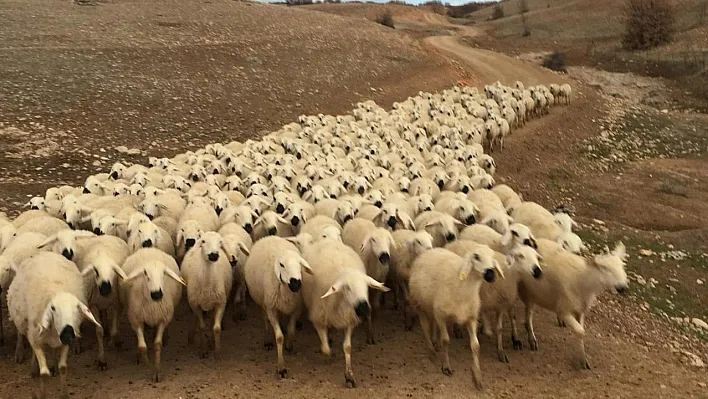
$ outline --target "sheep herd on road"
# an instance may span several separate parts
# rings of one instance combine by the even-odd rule
[[[513,349],[522,349],[512,308],[519,299],[525,306],[525,324],[530,350],[538,350],[532,318],[536,306],[552,311],[578,338],[581,367],[590,368],[584,351],[584,317],[597,295],[605,289],[627,290],[623,244],[610,251],[592,256],[572,229],[577,226],[567,213],[553,213],[494,180],[497,165],[489,153],[503,149],[504,138],[532,119],[547,114],[553,105],[570,103],[571,86],[506,86],[497,82],[483,88],[457,87],[434,94],[424,92],[395,104],[389,113],[371,101],[362,102],[347,116],[304,116],[259,140],[214,144],[170,158],[149,158],[149,166],[115,163],[109,172],[89,176],[81,187],[57,186],[28,201],[29,209],[12,220],[0,214],[0,286],[5,293],[10,319],[18,331],[14,360],[25,361],[27,340],[32,350],[32,373],[40,376],[40,396],[46,397],[50,366],[56,365],[65,391],[68,353],[81,348],[80,327],[84,321],[96,326],[98,368],[106,369],[104,336],[112,347],[120,345],[119,324],[125,315],[136,336],[139,362],[149,363],[144,329],[155,329],[152,380],[161,381],[160,359],[165,335],[183,296],[194,317],[187,334],[190,343],[196,342],[200,357],[220,356],[222,321],[228,306],[236,322],[244,318],[247,296],[260,307],[266,321],[268,342],[277,348],[277,374],[288,376],[283,351],[292,349],[298,321],[309,319],[317,332],[324,356],[331,353],[328,331],[344,330],[345,382],[349,388],[357,385],[352,365],[352,334],[357,324],[365,323],[367,342],[375,342],[376,315],[389,294],[408,331],[418,321],[429,352],[438,357],[443,374],[452,375],[448,354],[451,325],[456,336],[468,335],[473,356],[473,382],[481,390],[478,326],[495,339],[498,359],[507,362],[502,336],[503,319],[510,320]]]

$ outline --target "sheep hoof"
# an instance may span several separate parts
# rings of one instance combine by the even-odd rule
[[[98,363],[98,367],[100,371],[106,371],[107,369],[107,363],[108,362],[99,360]]]
[[[290,354],[292,354],[294,349],[293,345],[290,341],[290,343],[287,343],[284,345],[284,349]]]
[[[272,350],[274,347],[274,343],[272,342],[265,342],[264,345],[263,344],[265,350]]]
[[[451,376],[453,375],[453,370],[449,367],[442,367],[442,372],[444,375]]]
[[[353,376],[345,376],[345,383],[347,388],[352,389],[357,387],[357,385],[356,381]]]
[[[478,391],[482,391],[483,390],[483,386],[482,386],[481,382],[476,381],[475,384],[475,386]]]
[[[371,345],[375,345],[377,342],[375,338],[373,337],[367,337],[367,344]]]
[[[588,361],[586,359],[581,361],[581,369],[588,370],[592,369]]]
[[[155,372],[153,376],[153,382],[158,383],[162,381],[162,377],[160,372]]]
[[[521,341],[517,339],[513,339],[512,337],[512,341],[513,349],[515,350],[519,350],[523,349],[523,345]]]
[[[500,353],[498,356],[500,362],[505,363],[509,363],[509,361],[508,356],[504,353]]]
[[[24,351],[20,351],[18,354],[16,351],[15,355],[15,359],[14,357],[15,362],[19,364],[24,362],[25,360],[25,356]]]
[[[297,331],[302,331],[302,330],[304,326],[302,322],[298,320],[295,325]]]
[[[58,376],[58,368],[57,370],[56,366],[51,366],[53,367],[49,367],[51,377],[54,377]]]
[[[455,324],[453,327],[453,333],[455,338],[458,339],[462,339],[464,338],[464,334],[462,329],[459,325]]]
[[[537,351],[538,349],[538,344],[536,340],[531,340],[530,342],[529,340],[530,350],[533,351]]]
[[[288,377],[288,373],[286,368],[283,368],[278,371],[280,378],[286,378]]]
[[[209,357],[210,356],[210,352],[209,350],[205,348],[200,350],[199,355],[200,359],[205,359]]]

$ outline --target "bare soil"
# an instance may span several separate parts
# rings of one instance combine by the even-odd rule
[[[575,101],[513,133],[502,152],[493,154],[499,165],[498,181],[508,183],[527,198],[551,207],[563,202],[574,208],[589,242],[597,247],[620,238],[628,243],[631,256],[630,269],[660,280],[656,290],[633,285],[631,297],[604,295],[587,319],[586,347],[594,369],[580,373],[572,365],[578,343],[569,331],[556,327],[555,317],[542,311],[534,318],[540,351],[508,351],[510,364],[498,363],[492,340],[481,336],[484,392],[476,393],[471,378],[469,342],[454,339],[450,354],[455,376],[448,377],[426,356],[421,331],[404,332],[402,318],[388,306],[376,319],[378,345],[366,345],[361,327],[354,334],[352,357],[360,388],[345,390],[340,332],[333,335],[333,359],[324,359],[318,352],[319,342],[309,322],[297,336],[294,354],[285,356],[291,377],[280,381],[275,373],[275,352],[263,350],[263,319],[252,305],[245,321],[234,323],[226,312],[222,360],[198,359],[197,348],[186,344],[186,326],[191,317],[184,306],[170,328],[170,340],[163,352],[164,382],[150,383],[148,367],[135,365],[135,339],[126,323],[122,326],[123,350],[108,349],[109,370],[100,373],[95,366],[95,340],[92,328],[84,330],[85,352],[68,360],[72,398],[209,398],[274,396],[344,398],[372,395],[380,397],[627,397],[705,398],[708,394],[706,369],[690,363],[697,357],[708,362],[706,342],[688,327],[671,322],[669,306],[658,307],[673,292],[672,303],[694,305],[682,309],[705,320],[706,286],[694,283],[705,274],[701,252],[705,252],[707,187],[704,158],[644,160],[609,165],[587,155],[587,143],[612,123],[622,126],[602,87],[540,69],[535,64],[484,51],[499,72],[481,66],[476,49],[469,50],[455,40],[428,40],[431,50],[397,32],[367,22],[289,8],[228,2],[200,3],[112,3],[89,7],[17,1],[0,4],[0,36],[10,38],[1,53],[0,76],[3,80],[0,119],[29,133],[29,137],[12,129],[2,135],[0,161],[2,203],[14,209],[27,193],[37,193],[60,180],[76,184],[86,175],[125,157],[113,149],[120,144],[149,153],[170,155],[211,142],[252,137],[306,112],[342,113],[361,98],[373,98],[384,105],[422,90],[434,90],[450,84],[466,73],[480,76],[471,83],[485,84],[495,80],[571,80]],[[0,398],[29,396],[30,379],[27,366],[12,363],[13,337],[0,350]],[[643,248],[669,252],[669,244],[693,255],[682,262],[638,255]],[[221,35],[229,36],[218,46],[190,43]],[[680,210],[688,221],[679,226],[672,209]],[[685,182],[673,188],[659,185],[661,180]],[[40,154],[20,162],[13,154]],[[456,59],[451,63],[439,56],[444,53]],[[218,27],[208,28],[210,21],[221,21]],[[676,293],[663,286],[678,286]]]

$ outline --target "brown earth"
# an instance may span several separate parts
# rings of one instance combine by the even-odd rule
[[[481,337],[484,393],[476,393],[470,377],[470,355],[467,341],[453,340],[450,356],[455,375],[447,378],[426,356],[419,328],[405,333],[400,316],[388,308],[377,318],[378,345],[366,345],[361,327],[354,333],[352,362],[360,386],[356,391],[343,388],[342,333],[334,334],[333,359],[327,360],[318,355],[318,339],[308,322],[296,339],[295,354],[285,356],[291,377],[280,381],[275,374],[275,352],[263,350],[263,320],[252,305],[246,321],[233,324],[227,311],[222,360],[198,359],[196,347],[186,345],[187,308],[183,308],[170,329],[170,341],[163,353],[164,383],[151,384],[147,367],[135,365],[135,340],[127,325],[122,325],[123,350],[108,350],[109,371],[97,372],[94,365],[95,339],[90,328],[85,331],[86,350],[81,356],[69,356],[71,397],[84,398],[198,398],[291,396],[296,397],[477,397],[653,397],[700,398],[708,396],[706,369],[688,366],[672,348],[688,351],[708,361],[705,343],[637,305],[637,299],[605,295],[587,319],[586,347],[594,370],[580,373],[571,366],[577,343],[568,330],[555,327],[555,317],[540,311],[535,321],[540,351],[508,352],[511,364],[498,363],[491,339]],[[114,87],[102,95],[102,112],[82,114],[72,96],[48,95],[47,87],[74,87],[81,76],[113,61],[88,51],[79,57],[74,50],[55,50],[77,60],[54,67],[49,61],[59,57],[47,49],[0,51],[0,77],[15,84],[2,94],[19,92],[45,108],[40,123],[56,130],[65,130],[68,123],[76,137],[70,146],[62,143],[52,158],[32,160],[33,165],[18,164],[17,159],[1,158],[0,165],[14,183],[2,185],[3,201],[43,188],[58,179],[55,172],[38,178],[35,184],[20,183],[41,166],[49,171],[64,162],[84,162],[64,178],[74,184],[93,169],[81,156],[68,156],[86,143],[89,153],[105,146],[103,167],[118,158],[112,147],[118,145],[141,148],[151,154],[170,154],[214,141],[245,137],[290,120],[302,112],[343,112],[359,99],[372,97],[384,104],[422,90],[436,89],[457,79],[452,66],[399,34],[358,20],[334,19],[338,29],[329,32],[337,38],[342,26],[369,27],[375,34],[343,32],[362,41],[359,46],[332,46],[331,52],[312,50],[306,59],[317,63],[321,53],[337,55],[320,58],[336,64],[352,48],[375,57],[374,63],[382,62],[367,40],[393,41],[423,58],[412,58],[414,76],[404,78],[384,68],[373,82],[357,83],[365,74],[354,76],[345,91],[325,79],[303,82],[303,88],[320,91],[311,95],[293,96],[288,78],[294,69],[274,68],[252,79],[265,86],[234,94],[230,101],[242,105],[240,112],[217,101],[220,90],[208,84],[222,69],[215,70],[207,78],[198,74],[214,50],[200,45],[189,59],[193,69],[181,79],[169,73],[178,54],[162,48],[159,55],[127,56],[142,51],[124,43],[119,65],[134,74],[114,72],[107,81]],[[599,121],[607,115],[608,104],[600,91],[570,77],[575,92],[572,106],[554,108],[550,115],[530,123],[507,139],[504,152],[494,154],[499,164],[498,180],[517,188],[525,197],[553,207],[562,201],[575,206],[581,220],[600,238],[608,237],[591,219],[597,217],[607,221],[613,238],[627,239],[636,232],[653,238],[656,233],[633,224],[648,204],[657,202],[685,210],[705,201],[705,172],[695,171],[701,160],[643,161],[626,169],[613,169],[601,172],[583,154],[584,141],[600,134]],[[446,41],[439,49],[457,56],[457,63],[486,79],[568,79],[539,69],[535,65],[486,52],[499,67],[499,75],[482,67],[474,54],[453,41]],[[207,22],[234,7],[227,17],[246,24],[251,19],[241,13],[278,13],[279,20],[269,30],[285,24],[292,9],[218,2],[218,7],[201,5],[199,11],[174,2],[159,13]],[[33,383],[25,366],[12,363],[12,344],[0,348],[0,397],[26,397]],[[659,171],[689,176],[695,180],[679,190],[695,201],[652,195],[655,186],[643,187],[641,177]],[[155,10],[132,2],[81,8],[52,4],[70,15],[54,23],[73,33],[72,23],[91,24],[92,16],[69,16],[75,13],[125,14],[122,7]],[[145,107],[147,81],[163,82],[162,90],[180,84],[179,96],[199,96],[177,111],[156,101]],[[619,172],[632,179],[633,186],[622,187],[628,207],[619,210],[586,203],[587,192],[614,193]],[[14,35],[40,11],[17,1],[15,9],[0,8],[0,17],[12,16],[14,27],[0,26]],[[280,62],[298,64],[299,48],[311,41],[300,40],[287,51],[271,56]],[[324,31],[329,17],[297,10],[297,19],[314,18]],[[228,128],[225,132],[212,128],[198,137],[191,136],[201,121]],[[0,115],[17,126],[21,111],[0,109]],[[261,31],[258,22],[229,32],[233,35]],[[241,87],[229,76],[218,83],[229,93]],[[282,90],[272,105],[261,105],[273,86]],[[136,22],[126,33],[143,26],[146,34],[159,28]],[[145,71],[150,79],[130,84],[132,76]],[[701,239],[691,241],[672,236],[673,242],[701,245]],[[163,125],[166,131],[158,133],[159,144],[150,149],[150,141]],[[285,107],[289,100],[302,102],[296,110]],[[120,113],[124,120],[108,111],[124,108],[133,112]],[[311,30],[311,24],[303,23],[290,31]],[[14,146],[27,145],[28,139],[16,136]],[[633,262],[641,247],[630,245]],[[698,302],[705,297],[705,289],[697,288]],[[144,126],[145,134],[127,133],[121,126],[140,132]],[[435,74],[441,64],[452,73]],[[644,195],[630,196],[634,189],[647,191]],[[18,107],[16,99],[0,107]],[[186,117],[189,125],[173,126]],[[33,131],[28,119],[22,128]],[[24,72],[9,76],[13,68]],[[622,211],[625,219],[614,223]],[[16,65],[6,69],[8,59]],[[295,79],[310,79],[305,73]],[[328,47],[325,39],[317,46]]]

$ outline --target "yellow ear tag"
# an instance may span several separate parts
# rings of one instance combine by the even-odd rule
[[[459,277],[461,281],[462,281],[466,280],[467,276],[467,273],[461,272]]]

